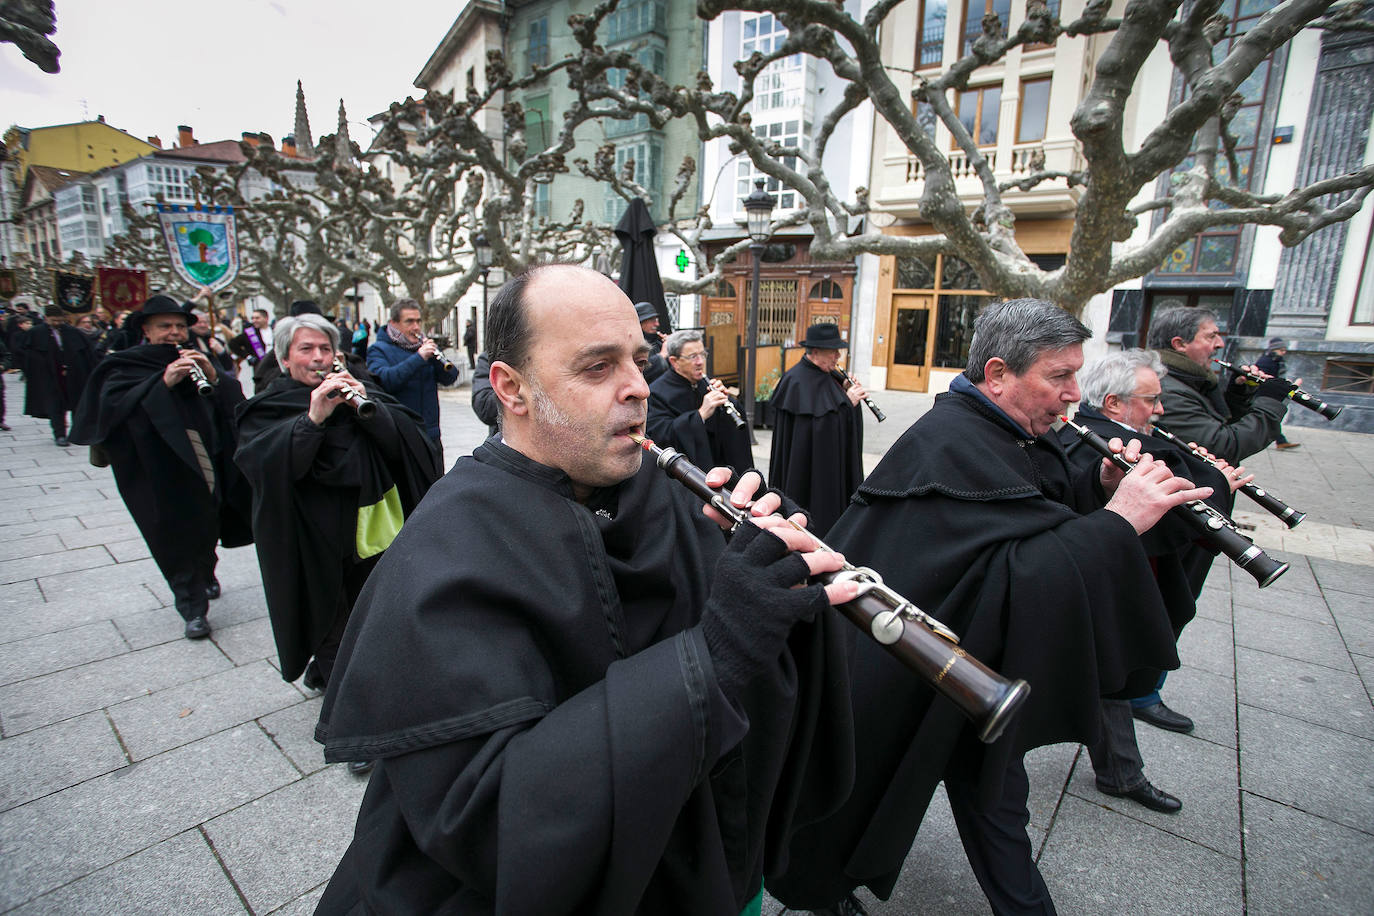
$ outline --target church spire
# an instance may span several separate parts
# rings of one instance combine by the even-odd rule
[[[305,158],[312,158],[314,154],[313,142],[306,109],[305,98],[301,81],[298,79],[296,97],[294,134],[298,156]]]
[[[353,153],[347,125],[347,118],[343,99],[341,97],[338,114],[338,126],[335,138],[336,149],[335,156],[335,163],[339,165],[352,165]]]

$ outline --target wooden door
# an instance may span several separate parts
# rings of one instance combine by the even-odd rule
[[[928,389],[930,363],[933,346],[936,320],[933,295],[893,292],[892,297],[892,315],[889,337],[892,343],[889,357],[886,387],[894,389],[924,392]]]

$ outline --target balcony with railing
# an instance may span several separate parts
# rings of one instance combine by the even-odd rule
[[[1024,179],[1041,170],[1069,172],[1082,168],[1082,162],[1073,140],[1069,139],[1020,143],[1000,142],[996,146],[980,150],[998,183]],[[888,156],[883,161],[883,181],[878,184],[875,203],[900,215],[914,215],[924,189],[925,169],[917,157],[908,153],[900,158]],[[1070,189],[1063,179],[1046,180],[1027,192],[1014,188],[1003,192],[1004,201],[1016,210],[1024,212],[1067,212],[1074,208],[1081,189]],[[960,148],[945,153],[959,198],[972,207],[984,198],[984,189],[971,157]]]

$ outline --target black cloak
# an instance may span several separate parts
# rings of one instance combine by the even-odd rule
[[[967,394],[950,392],[937,396],[933,408],[906,431],[863,485],[826,540],[854,562],[875,568],[893,588],[960,634],[964,649],[1007,677],[1027,679],[1033,692],[996,743],[982,745],[960,713],[870,640],[858,640],[852,667],[856,765],[852,794],[838,813],[798,832],[792,844],[789,871],[767,885],[776,898],[795,909],[825,907],[862,883],[884,899],[890,895],[936,787],[945,772],[976,773],[984,800],[998,797],[1006,765],[1038,745],[1092,740],[1098,733],[1100,694],[1140,695],[1153,687],[1159,669],[1177,667],[1173,636],[1139,538],[1124,518],[1105,510],[1095,470],[1072,476],[1062,449],[1051,435],[1026,440],[986,404]]]
[[[774,423],[769,471],[771,483],[809,511],[817,533],[822,537],[847,508],[850,498],[863,479],[862,450],[863,420],[860,406],[854,405],[832,375],[805,358],[783,375],[772,396]]]
[[[237,435],[233,417],[235,408],[244,401],[238,382],[224,376],[209,398],[201,398],[189,378],[170,389],[162,381],[163,370],[180,354],[176,346],[147,344],[108,354],[95,368],[74,417],[69,439],[76,444],[104,446],[120,493],[165,578],[203,562],[218,541],[228,548],[252,543],[250,516],[251,493],[232,459]],[[211,494],[185,430],[197,429],[215,468],[216,488]]]
[[[279,376],[269,387],[238,408],[240,444],[234,459],[253,487],[253,525],[265,592],[284,680],[295,681],[337,621],[347,565],[375,556],[371,547],[358,548],[357,529],[359,507],[375,505],[394,484],[404,514],[408,516],[440,473],[438,448],[425,433],[418,417],[376,386],[364,382],[369,397],[378,405],[377,414],[362,422],[352,408],[340,406],[318,427],[306,417],[312,389],[287,376]]]
[[[1177,512],[1170,512],[1140,538],[1155,572],[1156,580],[1176,637],[1196,614],[1196,600],[1218,550],[1198,537],[1197,529],[1181,518]],[[1171,442],[1125,428],[1091,407],[1081,406],[1073,419],[1106,439],[1117,437],[1125,441],[1134,438],[1141,441],[1143,451],[1164,462],[1174,474],[1192,481],[1197,486],[1211,486],[1214,494],[1205,501],[1225,514],[1230,514],[1233,498],[1225,477],[1217,470]],[[1066,425],[1058,434],[1071,463],[1079,467],[1099,465],[1101,457]]]
[[[53,338],[53,329],[44,322],[39,321],[27,331],[18,336],[14,355],[16,365],[24,370],[26,383],[25,396],[25,413],[31,417],[50,419],[75,409],[80,400],[93,368],[98,360],[89,340],[78,330],[66,324],[60,326],[61,344],[60,349]]]
[[[737,427],[723,408],[718,408],[704,423],[697,412],[703,401],[708,386],[704,377],[694,385],[677,372],[669,370],[651,383],[646,432],[661,447],[671,446],[682,452],[694,464],[704,469],[720,466],[730,467],[740,474],[754,467],[754,462],[747,427]],[[731,401],[739,411],[739,402],[731,397]]]
[[[350,619],[316,732],[328,760],[378,759],[349,849],[321,901],[319,913],[369,911],[429,913],[683,913],[736,916],[758,891],[761,872],[778,870],[799,803],[796,793],[808,771],[817,785],[840,785],[849,712],[842,663],[844,621],[833,612],[794,628],[787,650],[743,694],[739,711],[722,694],[697,623],[724,537],[702,514],[700,503],[646,460],[635,476],[578,504],[565,473],[534,463],[493,438],[459,461],[429,494],[373,572]]]

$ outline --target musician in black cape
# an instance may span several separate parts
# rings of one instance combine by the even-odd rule
[[[659,444],[677,448],[699,467],[727,466],[741,473],[754,466],[748,428],[736,424],[725,408],[727,403],[732,405],[739,416],[739,406],[719,382],[706,378],[706,351],[702,333],[697,330],[680,330],[669,336],[664,347],[670,369],[651,382],[648,409],[648,436]]]
[[[328,682],[348,614],[373,567],[440,472],[438,452],[415,415],[375,385],[332,370],[341,332],[320,315],[305,314],[279,322],[272,344],[284,373],[239,409],[240,444],[234,459],[252,485],[255,540],[283,678],[291,682],[305,673],[305,686],[322,689]],[[369,418],[360,418],[353,399],[341,396],[347,390],[364,391],[377,409]]]
[[[1078,375],[1083,399],[1073,420],[1105,438],[1129,436],[1139,439],[1142,449],[1169,466],[1172,473],[1213,489],[1206,501],[1223,514],[1231,512],[1233,489],[1248,479],[1244,474],[1225,474],[1173,443],[1151,435],[1153,419],[1162,415],[1161,382],[1167,371],[1153,350],[1131,349],[1112,353],[1085,367]],[[1088,745],[1098,789],[1108,795],[1126,797],[1156,811],[1173,814],[1183,808],[1179,798],[1154,786],[1144,774],[1144,763],[1135,737],[1133,706],[1142,711],[1134,716],[1180,732],[1192,731],[1193,721],[1165,706],[1157,693],[1164,680],[1162,672],[1153,690],[1140,697],[1102,700],[1102,727],[1098,740]],[[1176,640],[1196,612],[1196,600],[1218,549],[1199,539],[1197,529],[1171,513],[1141,536]],[[1057,433],[1073,466],[1097,467],[1102,457],[1067,426]]]
[[[774,425],[769,470],[773,483],[809,511],[817,533],[823,535],[847,507],[851,494],[863,479],[862,453],[863,421],[860,403],[867,392],[855,382],[846,390],[835,376],[841,350],[849,347],[834,323],[820,323],[810,326],[801,345],[807,349],[802,359],[782,376],[771,397]]]
[[[12,359],[25,372],[25,413],[32,417],[49,420],[55,443],[59,446],[68,446],[68,412],[75,410],[98,358],[89,340],[68,322],[60,306],[47,306],[44,311],[44,323],[37,323],[17,336]]]
[[[996,743],[983,745],[951,702],[938,696],[874,643],[860,639],[851,668],[855,731],[853,791],[838,812],[804,828],[793,838],[787,873],[767,882],[770,892],[789,907],[839,913],[859,911],[849,891],[863,883],[884,900],[890,895],[938,783],[943,779],[970,863],[995,913],[1053,913],[1053,905],[1026,838],[1028,783],[1021,757],[1035,746],[1096,737],[1100,696],[1151,684],[1158,669],[1177,666],[1172,633],[1138,536],[1172,506],[1208,494],[1147,458],[1128,476],[1106,462],[1073,474],[1050,425],[1079,395],[1074,378],[1089,331],[1048,301],[1014,300],[989,306],[977,320],[967,368],[887,453],[826,540],[883,575],[887,584],[960,634],[962,648],[1008,678],[1025,678],[1033,691]],[[1126,444],[1127,458],[1138,457],[1138,443]]]
[[[669,370],[669,365],[662,352],[666,338],[660,331],[660,318],[656,306],[649,302],[642,301],[634,304],[644,337],[650,348],[650,355],[644,374],[647,382],[651,384]]]
[[[688,490],[666,477],[629,437],[643,430],[648,389],[641,372],[648,352],[629,299],[603,275],[576,267],[547,265],[512,278],[492,299],[486,340],[503,429],[439,480],[378,565],[354,609],[317,729],[327,760],[377,759],[349,849],[320,901],[319,912],[757,914],[763,871],[777,869],[798,808],[796,792],[807,772],[834,768],[848,709],[842,681],[843,620],[824,606],[856,597],[854,584],[790,588],[812,573],[839,569],[835,555],[809,552],[810,539],[771,516],[741,525],[729,543]],[[745,473],[734,494],[738,505],[755,495],[758,475]],[[770,514],[781,500],[768,492],[752,510]],[[709,480],[719,486],[730,474],[716,468]]]
[[[175,608],[185,621],[185,636],[192,639],[209,636],[208,601],[219,596],[220,587],[215,575],[217,541],[227,548],[251,543],[248,489],[232,460],[236,439],[233,410],[244,401],[239,384],[223,378],[201,352],[181,348],[188,336],[187,316],[175,299],[154,295],[129,321],[129,334],[144,343],[108,354],[96,367],[74,415],[71,442],[100,447],[95,451],[108,457],[120,494],[174,595]],[[200,396],[190,374],[194,363],[212,386],[209,397]]]

